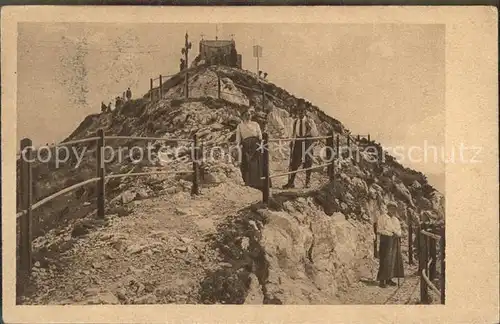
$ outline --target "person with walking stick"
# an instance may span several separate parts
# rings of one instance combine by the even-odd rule
[[[401,248],[401,243],[402,231],[400,222],[397,215],[397,205],[393,203],[388,206],[388,211],[392,225],[393,235],[392,246],[391,267],[392,269],[391,274],[391,278],[398,278],[398,288],[399,286],[399,279],[404,277],[404,268],[402,255]],[[395,284],[391,279],[388,283],[391,285]]]
[[[395,204],[391,202],[387,205],[387,210],[380,215],[377,220],[376,227],[378,237],[379,245],[379,269],[377,275],[377,279],[381,288],[387,287],[387,284],[392,285],[396,285],[392,280],[392,261],[393,231],[393,227],[391,217],[387,214],[389,213],[388,209],[392,208],[391,204]]]

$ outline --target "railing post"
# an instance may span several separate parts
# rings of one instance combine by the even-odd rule
[[[437,243],[435,239],[431,238],[429,238],[429,255],[432,261],[430,266],[429,269],[429,279],[433,282],[436,277],[436,270],[437,252],[436,245]]]
[[[104,130],[100,128],[97,132],[97,135],[99,138],[97,142],[97,177],[101,179],[97,183],[97,218],[104,218],[105,210],[105,174],[104,151]]]
[[[423,277],[423,270],[425,270],[427,266],[426,265],[427,261],[426,240],[424,234],[421,233],[422,228],[419,228],[419,264],[420,287],[420,298],[421,304],[428,304],[428,290],[426,282]]]
[[[445,284],[446,286],[445,279],[445,241],[446,243],[445,235],[445,231],[444,226],[441,230],[440,255],[441,253],[441,269],[440,282],[441,300],[441,304],[445,305]]]
[[[28,138],[24,138],[20,144],[22,154],[20,160],[20,187],[21,209],[27,211],[20,219],[20,244],[19,248],[20,252],[20,268],[22,272],[30,273],[32,266],[32,212],[31,208],[32,204],[32,158],[32,141]]]
[[[217,91],[218,99],[222,98],[221,97],[221,80],[219,75],[217,74],[218,83],[217,87]]]
[[[150,78],[150,100],[153,101],[153,78]]]
[[[263,155],[262,160],[263,162],[262,167],[262,171],[264,179],[262,185],[263,203],[267,204],[269,200],[269,158],[268,139],[268,134],[266,131],[263,135],[262,152]]]
[[[429,257],[429,237],[425,235],[423,237],[424,251],[423,249],[424,255],[424,266],[427,277],[429,277],[429,269],[428,265]],[[425,282],[424,298],[424,302],[425,304],[429,304],[430,303],[429,296],[429,292],[427,282]]]
[[[199,177],[198,179],[202,181],[200,182],[203,182],[205,178],[205,174],[201,170],[204,165],[205,160],[204,157],[204,143],[203,140],[200,144],[199,153],[200,158],[201,156],[201,162],[200,162],[198,167],[199,173]]]
[[[187,68],[186,66],[185,77],[185,99],[188,99],[189,97],[189,92],[188,77],[188,73]],[[187,62],[186,63],[187,65]]]
[[[371,143],[370,135],[369,133],[367,137],[369,138],[367,138],[369,143]]]
[[[421,229],[420,222],[417,226],[416,231],[415,238],[416,236],[416,245],[418,249],[418,255],[419,267],[421,266],[420,262],[421,244],[421,237],[420,233]]]
[[[335,132],[331,131],[329,137],[327,138],[326,145],[329,149],[328,151],[327,149],[327,160],[331,162],[330,163],[327,168],[328,172],[329,179],[332,183],[334,179],[334,133]]]
[[[412,222],[410,217],[408,224],[408,254],[409,264],[412,265],[413,265],[413,227]]]
[[[262,111],[265,111],[265,93],[263,85],[261,88],[262,94]]]
[[[162,76],[160,73],[159,78],[159,99],[161,100],[163,96],[163,87]]]
[[[337,134],[336,139],[336,156],[337,154],[336,158],[339,159],[340,159],[340,141],[339,134]]]
[[[198,143],[198,139],[197,134],[194,134],[193,139],[193,148],[192,152],[193,168],[193,175],[192,179],[193,179],[191,194],[194,195],[198,195],[199,193],[199,164]]]

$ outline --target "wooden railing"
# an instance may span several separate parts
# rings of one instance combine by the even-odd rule
[[[125,136],[106,136],[101,128],[97,133],[97,136],[50,145],[49,148],[67,146],[92,142],[97,142],[96,177],[86,180],[63,189],[33,204],[33,187],[32,166],[33,154],[32,141],[26,138],[21,141],[21,152],[17,154],[17,158],[20,163],[20,207],[21,211],[16,214],[16,218],[20,223],[20,266],[23,271],[31,271],[32,265],[32,229],[38,225],[38,219],[33,219],[32,212],[55,198],[68,193],[89,184],[96,183],[97,216],[103,219],[105,211],[105,205],[106,179],[157,174],[193,173],[191,195],[199,195],[200,159],[203,144],[200,144],[196,135],[191,139],[178,139],[151,137]],[[105,140],[119,140],[121,139],[146,140],[156,140],[166,142],[189,142],[193,144],[191,155],[193,162],[192,171],[160,171],[106,175],[104,159]],[[326,146],[331,148],[327,158],[330,162],[304,169],[284,173],[269,175],[269,150],[265,148],[263,156],[263,175],[261,179],[265,182],[262,190],[264,202],[268,202],[270,190],[269,183],[271,178],[287,176],[291,174],[320,168],[328,167],[329,180],[334,181],[334,159],[332,155],[335,147],[337,157],[340,157],[340,150],[339,134],[334,138],[333,130],[330,135],[307,138],[311,140],[326,140]],[[157,78],[151,78],[149,96],[151,100],[162,98],[164,81],[169,77],[185,74],[199,67],[193,67],[184,70],[179,73],[170,75],[161,75]],[[262,85],[258,88],[247,87],[240,84],[232,83],[237,87],[261,94],[261,104],[264,109],[268,97],[279,103],[284,104],[283,100],[265,91]],[[263,146],[267,148],[268,142],[300,140],[300,138],[268,139],[268,133],[263,133]],[[221,98],[221,94],[239,95],[221,90],[221,76],[217,73],[217,98]],[[362,140],[360,134],[356,139],[349,135],[341,135],[346,137],[348,149]],[[159,81],[158,88],[154,87],[154,81]],[[367,135],[368,140],[370,143],[370,135]]]
[[[295,173],[306,172],[306,171],[328,167],[328,174],[331,182],[334,180],[334,155],[333,153],[335,149],[334,144],[334,134],[333,130],[329,136],[324,136],[301,138],[270,139],[267,133],[263,133],[262,154],[263,152],[262,175],[261,179],[263,182],[262,188],[263,199],[262,197],[264,203],[268,203],[270,194],[270,179],[280,177],[288,176]],[[268,147],[270,142],[294,141],[309,140],[315,141],[320,140],[326,140],[326,146],[331,149],[327,151],[328,155],[326,159],[330,162],[297,170],[281,173],[271,175],[269,165],[269,151]],[[337,158],[339,155],[339,135],[337,135],[337,144],[336,148],[337,152]]]
[[[419,264],[420,286],[420,299],[422,304],[431,304],[429,289],[438,296],[439,296],[441,304],[445,304],[445,232],[442,228],[440,235],[421,229],[420,228],[418,239],[417,239],[419,247]],[[440,258],[440,268],[439,289],[433,282],[436,278],[437,273],[436,268],[438,259],[437,247],[439,242]]]
[[[97,130],[97,136],[73,141],[63,142],[53,146],[58,147],[97,141],[96,177],[86,180],[63,189],[46,197],[33,204],[33,184],[32,169],[34,160],[33,158],[32,139],[26,138],[21,141],[20,166],[20,199],[21,211],[16,214],[16,218],[20,223],[20,238],[19,242],[20,264],[21,271],[30,272],[32,267],[32,238],[33,228],[38,228],[38,219],[33,219],[32,212],[54,199],[91,183],[97,183],[96,193],[97,203],[97,217],[104,218],[105,214],[105,189],[106,179],[125,177],[150,175],[157,174],[168,174],[193,173],[191,195],[199,195],[199,175],[200,159],[197,135],[193,135],[193,139],[178,139],[154,137],[120,136],[105,136],[103,129]],[[118,140],[120,139],[153,140],[172,142],[193,142],[192,156],[192,171],[162,171],[133,173],[115,174],[106,176],[104,152],[105,146],[105,140]]]

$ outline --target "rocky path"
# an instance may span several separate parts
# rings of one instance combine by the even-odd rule
[[[389,286],[385,288],[378,287],[378,282],[371,279],[365,279],[361,280],[339,296],[340,301],[344,304],[417,304],[419,300],[419,278],[416,273],[417,269],[416,266],[410,266],[406,264],[405,267],[406,277],[400,279],[400,285],[395,287]]]
[[[134,304],[171,303],[196,303],[199,286],[206,272],[221,267],[222,260],[218,252],[208,247],[205,238],[216,231],[216,225],[226,217],[234,214],[239,210],[261,199],[260,191],[245,187],[223,183],[218,186],[203,189],[203,194],[193,199],[185,192],[131,202],[135,205],[131,214],[127,216],[107,215],[108,225],[96,229],[75,241],[71,249],[60,254],[53,260],[36,264],[36,268],[33,274],[34,292],[22,300],[22,304]],[[72,240],[70,230],[57,234],[64,241]]]
[[[201,286],[207,274],[228,266],[222,253],[206,239],[212,234],[221,234],[221,224],[262,198],[260,191],[230,181],[203,187],[201,196],[191,198],[188,190],[129,202],[130,214],[108,214],[104,222],[87,233],[75,236],[74,226],[48,233],[37,245],[47,249],[58,248],[50,259],[42,259],[36,263],[32,278],[31,290],[18,300],[23,304],[133,304],[200,303]],[[419,295],[418,278],[415,274],[416,268],[406,266],[407,276],[398,287],[380,288],[372,279],[372,274],[366,273],[365,278],[337,295],[342,304],[416,304]],[[312,188],[316,188],[327,179],[324,174],[312,173]],[[282,192],[275,187],[285,184],[286,176],[273,182],[273,192]],[[303,190],[303,173],[297,177],[297,191]],[[273,169],[278,172],[280,166],[275,164]]]

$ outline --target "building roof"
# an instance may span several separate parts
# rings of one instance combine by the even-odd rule
[[[200,44],[213,47],[222,47],[229,46],[235,42],[232,40],[202,40],[201,39]]]

